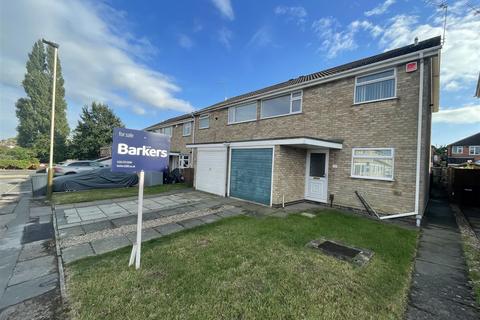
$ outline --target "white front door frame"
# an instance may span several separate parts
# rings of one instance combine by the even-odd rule
[[[329,149],[308,149],[306,158],[305,181],[305,199],[318,202],[328,203],[328,178],[329,156]],[[325,153],[325,178],[319,178],[324,180],[325,186],[324,197],[317,197],[313,195],[309,192],[309,185],[311,181],[310,172],[310,161],[312,153]]]

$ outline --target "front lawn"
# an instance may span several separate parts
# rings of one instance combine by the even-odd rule
[[[131,247],[101,256],[78,261],[67,267],[67,284],[72,318],[77,319],[401,319],[405,310],[417,235],[416,231],[405,229],[356,216],[347,215],[331,210],[324,210],[314,219],[292,214],[287,218],[254,218],[241,216],[148,242],[142,248],[142,268],[138,271],[127,267]],[[305,247],[306,243],[321,236],[373,250],[375,254],[371,262],[362,268],[313,251]]]
[[[65,192],[53,193],[52,200],[56,205],[92,201],[110,199],[134,196],[138,195],[138,187],[130,187],[128,188],[122,188],[100,189],[89,190],[69,192]],[[183,183],[179,183],[175,184],[168,184],[146,187],[144,187],[144,195],[152,195],[164,192],[187,188],[187,186]]]

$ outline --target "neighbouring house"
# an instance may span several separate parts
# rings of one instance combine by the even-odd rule
[[[465,163],[468,161],[480,161],[480,132],[466,138],[460,140],[448,145],[448,164],[458,164]]]
[[[419,220],[428,202],[431,128],[432,112],[438,111],[439,93],[439,78],[441,38],[436,37],[339,66],[293,79],[225,100],[195,112],[161,122],[144,129],[171,135],[172,165],[195,167],[194,185],[196,189],[223,196],[228,196],[271,206],[279,206],[304,201],[331,202],[335,206],[364,209],[356,194],[357,190],[377,212],[399,216],[417,215]]]

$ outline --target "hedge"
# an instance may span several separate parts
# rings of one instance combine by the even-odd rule
[[[0,169],[37,169],[39,166],[39,159],[25,160],[3,159],[0,159]]]

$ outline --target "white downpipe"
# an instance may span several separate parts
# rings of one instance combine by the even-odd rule
[[[416,215],[416,213],[414,212],[411,212],[407,213],[403,213],[391,215],[386,216],[382,216],[378,219],[382,220],[385,220],[395,218],[405,217],[410,216]]]
[[[416,223],[417,227],[420,227],[422,217],[419,211],[420,191],[420,187],[421,151],[422,125],[423,109],[423,105],[424,65],[424,61],[423,52],[420,52],[420,64],[419,103],[418,117],[417,132],[417,145],[416,168],[415,195],[415,207]]]

